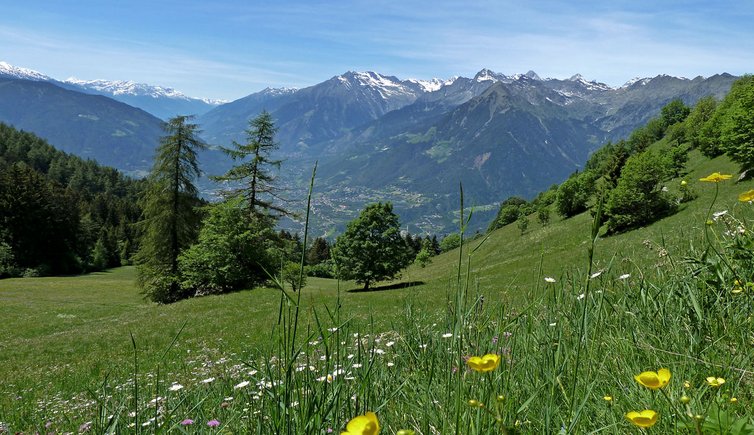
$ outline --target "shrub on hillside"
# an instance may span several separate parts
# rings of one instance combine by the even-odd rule
[[[538,221],[543,227],[548,225],[550,221],[550,208],[546,206],[540,206],[537,210],[537,217]]]
[[[720,139],[721,149],[734,161],[740,164],[743,170],[754,168],[754,76],[748,75],[736,81],[733,85],[730,92],[721,105],[723,112],[720,125]]]
[[[307,276],[313,277],[326,278],[335,278],[336,276],[335,267],[334,262],[330,259],[324,261],[314,265],[309,265],[305,266],[305,271]]]
[[[676,98],[666,105],[661,110],[661,119],[665,128],[682,122],[689,116],[691,109],[683,103],[681,99]]]
[[[198,242],[182,253],[179,258],[179,267],[181,278],[181,286],[188,292],[203,294],[224,292],[263,281],[268,277],[266,271],[273,272],[279,264],[273,254],[275,235],[271,222],[263,217],[250,218],[240,204],[241,200],[236,199],[216,204],[212,206],[200,232]]]
[[[300,290],[306,286],[306,274],[301,275],[301,268],[300,264],[295,262],[290,261],[286,262],[282,269],[281,273],[282,277],[282,282],[291,286],[292,291],[296,292]]]
[[[702,98],[698,101],[686,119],[683,123],[685,130],[685,139],[688,140],[693,148],[701,148],[702,141],[704,140],[702,133],[704,126],[714,115],[717,105],[717,101],[711,96]]]
[[[588,203],[595,185],[593,177],[590,172],[582,172],[572,176],[561,184],[557,192],[556,199],[556,208],[559,214],[565,217],[571,217],[588,209]]]
[[[630,157],[627,161],[617,185],[610,193],[605,209],[608,232],[618,232],[648,224],[668,214],[675,209],[675,199],[661,188],[660,182],[666,178],[671,171],[668,164],[668,160],[661,158],[654,152],[646,152]]]
[[[459,233],[452,233],[443,238],[441,242],[440,241],[440,246],[441,252],[447,252],[456,248],[460,246],[461,239]]]
[[[662,156],[665,162],[664,162],[669,172],[666,176],[672,178],[680,176],[688,160],[688,150],[686,146],[673,146],[663,151]]]
[[[516,196],[512,196],[503,201],[500,206],[496,218],[492,221],[487,230],[489,232],[515,222],[519,217],[522,212],[528,212],[527,204],[528,205],[527,201],[520,197]]]

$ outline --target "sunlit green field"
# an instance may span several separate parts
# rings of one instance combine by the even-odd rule
[[[737,201],[738,193],[754,188],[754,182],[708,184],[696,180],[714,171],[734,173],[736,167],[723,158],[710,161],[694,156],[686,179],[700,196],[672,216],[646,228],[596,240],[591,264],[589,257],[591,217],[588,212],[568,220],[555,219],[544,229],[533,221],[525,235],[513,225],[468,242],[463,249],[440,255],[426,268],[410,267],[400,280],[364,293],[353,283],[311,278],[303,292],[285,295],[277,288],[260,288],[219,296],[200,297],[161,307],[144,301],[135,285],[135,268],[128,267],[79,277],[8,279],[0,282],[0,432],[128,432],[339,433],[353,417],[374,410],[385,434],[411,429],[417,433],[590,433],[632,433],[640,430],[624,416],[628,411],[656,410],[655,432],[722,432],[737,424],[745,431],[753,416],[754,289],[745,288],[745,281],[754,281],[754,273],[744,247],[729,247],[751,234],[725,235],[738,224],[753,229],[754,207]],[[666,368],[673,374],[668,384],[654,391],[634,381],[634,374]],[[480,374],[468,367],[465,359],[490,353],[501,357],[498,367]],[[711,211],[729,211],[709,226],[709,239],[703,229],[717,187],[718,199]],[[708,375],[727,380],[718,387],[706,382]],[[736,278],[742,281],[742,292],[734,292]],[[667,183],[673,191],[680,179]]]

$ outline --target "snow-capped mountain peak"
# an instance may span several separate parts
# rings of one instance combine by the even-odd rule
[[[585,79],[582,75],[577,73],[567,80],[578,83],[586,88],[591,91],[603,91],[612,90],[611,87],[603,83],[593,81],[589,81]]]
[[[493,82],[503,81],[510,79],[503,74],[496,73],[486,68],[480,71],[475,75],[474,80],[478,82],[490,81]]]
[[[408,82],[413,83],[417,85],[425,92],[433,92],[438,90],[445,86],[452,85],[458,78],[458,76],[454,76],[446,80],[435,78],[430,79],[432,80],[407,79]]]
[[[338,77],[338,80],[348,87],[348,86],[355,85],[363,87],[383,89],[398,89],[404,87],[400,80],[391,76],[385,76],[381,74],[370,71],[362,72],[348,71],[348,72]]]
[[[114,95],[149,96],[153,98],[157,98],[164,97],[182,99],[189,99],[189,97],[180,92],[168,87],[155,86],[131,81],[112,81],[97,79],[99,80],[82,80],[72,77],[65,80],[64,82],[100,92],[108,93]]]
[[[267,87],[260,92],[263,94],[273,96],[278,96],[290,94],[294,93],[300,89],[296,88],[290,88],[286,87],[276,88]]]
[[[51,78],[37,71],[25,68],[17,67],[3,61],[0,61],[0,76],[5,76],[18,79],[38,81],[51,81]]]
[[[637,83],[642,86],[646,85],[650,80],[651,82],[651,78],[647,78],[635,77],[635,78],[628,80],[625,84],[620,87],[623,88],[627,88]]]

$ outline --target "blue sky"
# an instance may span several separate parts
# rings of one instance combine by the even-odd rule
[[[688,77],[726,72],[738,75],[754,71],[754,1],[643,1],[599,0],[591,1],[444,1],[381,0],[331,1],[131,0],[125,1],[103,0],[0,0],[0,60],[39,71],[55,78],[130,80],[175,88],[189,95],[232,100],[269,87],[306,87],[349,70],[370,70],[403,78],[446,78],[459,75],[470,77],[484,67],[509,75],[534,70],[542,77],[566,78],[580,72],[585,78],[619,86],[631,78],[666,74]]]

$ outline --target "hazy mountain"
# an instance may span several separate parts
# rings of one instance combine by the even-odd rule
[[[30,69],[14,66],[4,62],[0,62],[0,78],[6,78],[49,82],[66,89],[92,94],[103,95],[144,110],[159,118],[164,120],[177,115],[200,115],[225,102],[223,101],[190,97],[172,88],[157,86],[129,81],[83,80],[72,78],[60,81],[39,72]]]
[[[70,78],[63,81],[73,89],[95,94],[104,95],[138,108],[142,109],[164,120],[168,119],[177,115],[201,115],[223,103],[222,101],[195,98],[187,96],[182,93],[171,88],[156,86],[130,81],[83,80]]]
[[[0,120],[17,128],[32,132],[64,151],[133,173],[141,173],[150,167],[154,150],[162,133],[160,120],[144,111],[103,96],[91,95],[64,89],[50,82],[0,78]]]

